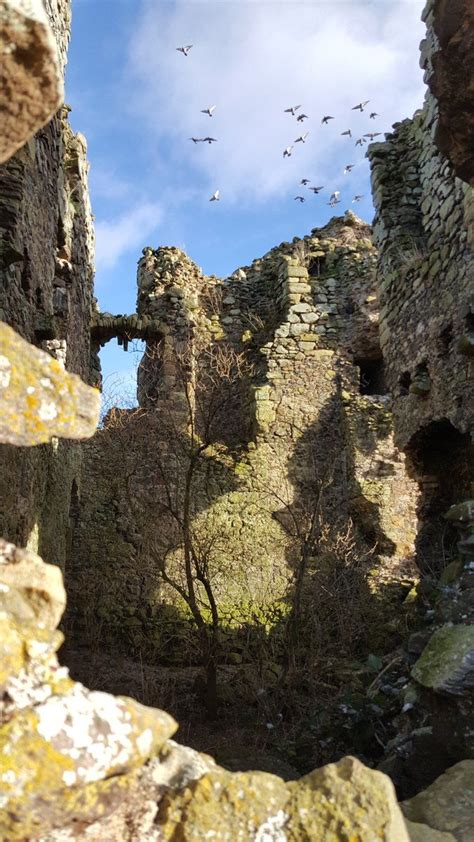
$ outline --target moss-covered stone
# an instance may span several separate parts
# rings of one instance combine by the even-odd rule
[[[233,774],[219,770],[207,774],[187,786],[180,792],[171,793],[163,799],[157,821],[163,840],[189,842],[210,838],[220,842],[263,840],[334,842],[409,842],[403,819],[397,806],[392,784],[384,774],[370,770],[354,758],[346,757],[338,763],[326,766],[297,781],[285,784],[280,778],[261,772],[238,773]]]
[[[471,691],[474,686],[474,626],[461,625],[443,627],[435,632],[412,670],[412,676],[420,684],[437,692],[461,696]]]
[[[22,839],[29,835],[31,828],[47,830],[56,821],[65,823],[79,817],[87,803],[89,815],[95,805],[100,815],[104,790],[110,793],[108,779],[118,776],[117,786],[119,790],[127,786],[127,774],[142,766],[149,756],[157,753],[176,729],[176,723],[164,712],[143,707],[133,700],[90,691],[75,683],[68,693],[52,696],[44,702],[20,711],[0,729],[0,779],[2,783],[0,829],[1,838]]]

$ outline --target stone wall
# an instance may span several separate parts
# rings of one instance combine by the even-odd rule
[[[0,317],[31,342],[49,352],[69,370],[89,380],[90,358],[90,324],[93,305],[93,249],[94,239],[87,181],[86,141],[82,135],[73,133],[68,123],[68,106],[63,106],[47,125],[41,129],[6,163],[0,167]],[[38,548],[50,560],[64,564],[70,535],[69,510],[73,483],[78,481],[80,450],[78,445],[57,442],[26,450],[2,447],[0,453],[1,468],[0,491],[0,525],[2,533],[9,539]],[[61,0],[51,0],[46,7],[55,36],[60,70],[64,71],[70,24],[70,4]]]
[[[189,422],[185,388],[175,362],[179,353],[190,353],[189,376],[197,389],[205,374],[203,363],[210,349],[234,349],[250,367],[247,376],[238,384],[234,415],[217,431],[212,455],[204,460],[202,484],[194,499],[195,524],[218,524],[226,546],[220,550],[217,593],[223,610],[245,622],[252,605],[259,608],[280,601],[292,583],[298,549],[285,527],[285,515],[297,509],[305,513],[314,502],[314,487],[322,487],[325,520],[335,529],[353,520],[361,548],[376,550],[370,575],[374,588],[406,577],[415,535],[416,484],[407,477],[403,458],[393,444],[390,398],[387,393],[378,338],[378,311],[375,290],[376,252],[371,243],[371,229],[350,213],[300,240],[282,244],[224,280],[207,276],[178,248],[145,249],[138,268],[138,301],[133,323],[141,332],[157,325],[155,337],[148,340],[138,376],[141,410],[114,413],[92,441],[85,444],[81,499],[76,518],[68,586],[78,623],[102,630],[107,641],[120,640],[150,653],[157,632],[156,609],[167,595],[146,552],[147,540],[162,538],[169,526],[161,516],[159,479],[164,448],[169,447],[169,417]],[[122,330],[116,319],[99,319]]]
[[[437,101],[429,93],[423,108],[413,118],[395,126],[385,143],[371,145],[369,151],[375,207],[374,240],[379,250],[380,340],[385,362],[387,380],[393,397],[395,441],[409,456],[411,474],[420,484],[421,494],[418,512],[420,519],[418,550],[432,556],[438,541],[438,556],[443,554],[442,543],[447,528],[442,516],[449,506],[469,496],[474,477],[471,441],[474,393],[473,345],[474,307],[474,258],[472,233],[473,189],[455,177],[452,165],[438,150],[435,142],[439,120]],[[429,77],[433,51],[437,48],[432,32],[422,44],[422,64]]]
[[[316,842],[344,838],[405,842],[427,838],[462,842],[472,836],[473,763],[465,760],[404,806],[408,821],[404,823],[389,779],[348,757],[289,783],[273,775],[255,772],[233,774],[215,765],[211,759],[173,743],[176,722],[162,711],[142,707],[132,700],[90,691],[71,680],[55,655],[63,637],[56,629],[66,602],[60,570],[0,539],[0,731],[1,761],[0,836],[13,840],[121,839],[133,842],[172,839],[312,840]],[[178,382],[167,365],[179,334],[198,351],[202,335],[208,343],[228,341],[234,327],[248,359],[264,358],[247,390],[253,433],[247,441],[249,473],[242,458],[248,499],[259,461],[268,472],[283,458],[292,489],[304,492],[315,474],[310,456],[315,453],[317,466],[338,463],[331,475],[333,511],[352,512],[355,498],[347,490],[365,477],[378,481],[383,492],[377,503],[382,531],[394,545],[389,548],[378,540],[380,552],[394,558],[402,552],[402,522],[393,522],[394,494],[406,493],[398,514],[410,522],[411,494],[400,467],[404,460],[391,444],[388,401],[382,399],[383,377],[376,339],[372,268],[374,254],[364,225],[350,217],[272,254],[279,259],[258,268],[257,277],[267,269],[270,295],[262,297],[264,314],[272,299],[276,302],[273,333],[253,315],[240,336],[242,309],[233,283],[225,296],[234,313],[198,304],[195,317],[182,312],[190,309],[175,289],[151,340],[157,346],[168,340],[167,354],[150,357],[149,379],[142,392],[146,405],[135,416],[144,427],[134,431],[128,414],[119,414],[112,441],[118,456],[110,463],[99,437],[92,446],[96,457],[106,454],[102,467],[123,482],[119,459],[122,445],[140,444],[147,459],[160,441],[158,403],[174,408],[168,390]],[[6,247],[9,304],[16,301],[16,262],[26,264],[24,246],[32,245],[33,269],[26,272],[24,291],[41,289],[36,306],[13,308],[11,318],[43,351],[28,344],[7,326],[0,328],[0,440],[13,446],[28,443],[40,447],[51,437],[89,435],[97,420],[98,395],[61,367],[61,350],[73,370],[88,369],[89,343],[75,345],[68,331],[68,306],[59,320],[59,336],[45,337],[38,315],[55,316],[54,289],[63,289],[62,302],[86,302],[78,317],[86,332],[91,294],[86,282],[77,299],[66,280],[91,267],[74,256],[88,254],[87,198],[65,217],[63,237],[49,243],[65,272],[65,284],[45,275],[44,290],[35,271],[42,256],[34,247],[35,229],[41,226],[42,215],[22,227],[28,196],[22,194],[22,205],[7,233],[6,246],[19,242],[21,262]],[[472,587],[474,502],[452,507],[449,517],[461,530],[459,567],[462,571],[438,601],[438,622],[449,621],[433,634],[413,671],[413,681],[435,701],[433,716],[438,744],[443,740],[453,754],[463,752],[472,734]],[[120,504],[120,484],[116,501],[102,486],[102,524],[111,527],[110,508]],[[80,144],[70,162],[81,191],[85,184]],[[212,459],[230,474],[230,452],[217,448]],[[61,527],[61,500],[56,511],[52,487],[43,491]],[[79,486],[73,493],[72,520],[81,522]],[[415,377],[413,395],[429,394],[426,377]],[[25,475],[31,467],[20,449],[18,470]],[[146,458],[137,477],[137,490],[149,467]],[[96,327],[112,329],[108,319],[92,319]],[[429,732],[423,710],[419,738]],[[61,472],[62,453],[56,443],[48,453],[56,453]],[[406,734],[401,734],[398,756],[406,752]],[[470,346],[469,330],[460,344],[462,353]],[[128,325],[146,331],[138,315]],[[25,495],[25,508],[33,507],[34,496]],[[40,305],[42,291],[54,307]],[[94,484],[101,477],[97,470],[88,477]],[[387,354],[389,378],[395,361]],[[54,480],[61,495],[62,473]],[[199,368],[189,373],[197,385]],[[354,515],[362,534],[364,520]],[[18,503],[14,484],[12,506]]]
[[[439,150],[449,158],[459,178],[474,186],[474,10],[470,0],[428,0],[423,17],[428,30],[427,41],[433,45],[431,52],[431,65],[428,70],[426,81],[437,100],[439,109],[439,119],[436,131],[436,142]]]
[[[467,102],[473,95],[468,81],[472,59],[467,48],[472,35],[470,4],[428,1],[424,14],[428,33],[421,45],[421,65],[430,88],[423,107],[412,119],[395,125],[384,143],[369,146],[375,208],[374,241],[379,251],[378,284],[380,303],[380,337],[387,379],[393,399],[393,420],[396,445],[406,454],[409,473],[419,486],[416,547],[422,578],[418,596],[421,631],[407,642],[408,658],[412,659],[413,700],[396,721],[402,736],[395,743],[387,768],[402,786],[420,787],[451,763],[473,756],[472,727],[473,718],[472,679],[473,646],[472,623],[474,608],[472,584],[472,494],[474,478],[473,414],[474,396],[474,196],[472,187],[455,176],[456,172],[469,181],[472,150],[466,140],[472,128],[466,116]]]

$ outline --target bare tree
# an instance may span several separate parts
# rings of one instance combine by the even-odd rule
[[[363,641],[373,600],[368,583],[368,568],[377,546],[368,546],[359,534],[350,516],[347,503],[346,470],[346,455],[344,451],[321,454],[317,432],[298,430],[304,444],[297,456],[298,467],[289,471],[285,456],[281,464],[275,452],[275,482],[270,485],[267,478],[260,485],[261,505],[278,520],[288,539],[287,555],[293,574],[287,598],[288,612],[285,619],[284,650],[284,667],[280,682],[288,688],[298,683],[297,674],[304,675],[306,681],[317,672],[316,664],[330,661],[334,655],[355,657],[357,648]]]
[[[225,465],[233,448],[237,448],[245,435],[245,413],[243,406],[247,399],[250,368],[244,356],[226,344],[217,343],[202,347],[177,347],[165,341],[148,349],[141,366],[149,367],[150,376],[142,379],[151,384],[166,371],[166,386],[153,384],[150,388],[149,402],[157,411],[140,409],[130,413],[118,411],[110,413],[108,421],[117,447],[122,431],[126,438],[130,436],[130,420],[145,425],[136,437],[146,441],[143,432],[152,417],[157,435],[148,436],[149,459],[143,451],[138,459],[123,442],[122,480],[139,541],[138,551],[145,589],[147,575],[158,581],[160,591],[165,585],[185,604],[198,631],[201,661],[204,672],[204,702],[209,717],[215,717],[217,710],[217,672],[219,637],[221,622],[214,578],[219,575],[219,558],[225,549],[226,535],[208,520],[204,526],[195,516],[208,507],[215,492],[210,489],[209,475],[225,488],[227,473],[235,481],[234,473]]]

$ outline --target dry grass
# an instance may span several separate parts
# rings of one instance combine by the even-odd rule
[[[419,270],[427,258],[428,254],[425,246],[414,239],[407,243],[403,249],[399,249],[393,258],[403,280]]]

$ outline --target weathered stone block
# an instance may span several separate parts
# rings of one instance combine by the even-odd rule
[[[474,626],[459,625],[455,626],[445,626],[434,633],[423,653],[412,669],[412,676],[419,684],[440,693],[462,696],[470,692],[474,686]]]
[[[293,266],[289,265],[286,270],[286,274],[288,278],[308,278],[308,270],[304,267],[297,266]]]
[[[440,832],[451,834],[457,842],[471,842],[472,838],[474,809],[474,760],[465,760],[452,767],[425,790],[401,805],[404,813],[410,822],[423,823]]]
[[[311,311],[311,307],[308,303],[302,302],[300,303],[294,304],[291,308],[291,312],[299,314],[306,313],[310,311]]]
[[[0,89],[0,162],[5,161],[51,118],[63,102],[63,81],[57,58],[57,47],[41,0],[0,0],[0,50],[1,54]]]
[[[21,550],[0,538],[0,610],[5,611],[20,623],[37,623],[40,628],[54,630],[58,625],[66,604],[66,597],[60,569],[56,566],[46,564],[35,554],[26,550]]]
[[[84,438],[92,435],[97,427],[100,403],[100,396],[97,390],[85,385],[78,376],[65,372],[60,363],[45,352],[31,346],[4,323],[0,323],[0,442],[19,445],[32,445],[50,441],[53,436],[72,438]]]

